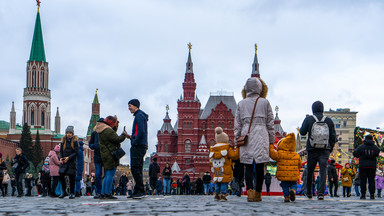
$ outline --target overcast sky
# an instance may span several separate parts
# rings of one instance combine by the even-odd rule
[[[251,66],[254,56],[254,43],[257,43],[261,77],[269,86],[268,98],[273,108],[277,105],[281,108],[279,114],[285,132],[295,132],[307,113],[311,113],[311,104],[317,100],[324,101],[325,109],[348,108],[358,113],[357,125],[372,128],[379,127],[384,128],[383,90],[384,48],[384,3],[380,1],[304,1],[244,0],[240,1],[218,0],[205,1],[155,0],[113,0],[109,1],[87,0],[78,1],[72,0],[42,0],[40,11],[46,55],[50,72],[50,88],[52,92],[52,130],[56,107],[60,107],[62,130],[68,125],[74,125],[76,135],[85,136],[91,115],[91,105],[96,88],[99,88],[99,100],[101,104],[101,116],[117,114],[122,125],[131,130],[133,118],[127,108],[127,101],[137,97],[142,103],[142,109],[149,114],[149,153],[154,152],[157,140],[156,133],[160,128],[165,114],[165,106],[169,104],[172,124],[176,123],[177,101],[181,94],[188,51],[187,43],[192,42],[192,57],[198,96],[204,107],[211,92],[222,90],[234,93],[237,102],[242,98],[240,92],[251,72]],[[35,0],[0,0],[0,61],[1,65],[0,106],[0,119],[9,121],[11,102],[15,101],[17,122],[21,124],[23,96],[26,76],[26,62],[29,57],[37,9]],[[124,148],[128,151],[130,143],[125,141]],[[128,156],[122,162],[128,162]]]

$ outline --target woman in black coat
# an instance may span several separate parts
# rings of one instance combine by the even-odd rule
[[[78,154],[78,140],[77,136],[74,136],[74,131],[73,126],[68,126],[66,130],[66,135],[62,137],[62,142],[60,148],[60,154],[59,158],[61,164],[59,169],[60,179],[61,184],[63,193],[58,198],[63,198],[67,196],[65,176],[68,176],[70,181],[70,199],[75,199],[74,189],[75,191],[75,180],[77,168],[77,163],[76,159]]]

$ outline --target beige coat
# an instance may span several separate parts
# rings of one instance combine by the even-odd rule
[[[246,164],[252,164],[254,160],[257,163],[264,163],[269,161],[269,144],[274,142],[274,119],[271,106],[268,100],[264,98],[260,98],[258,101],[250,133],[248,137],[248,143],[240,148],[240,162]],[[260,95],[263,88],[265,88],[258,78],[253,77],[247,80],[245,87],[246,98],[239,102],[236,112],[235,119],[235,126],[234,130],[236,138],[247,134],[254,105],[256,100]]]

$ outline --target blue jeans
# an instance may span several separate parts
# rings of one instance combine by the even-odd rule
[[[225,195],[227,193],[228,183],[217,182],[216,185],[215,193],[218,194],[222,193],[220,194]]]
[[[104,181],[103,179],[101,194],[110,195],[112,194],[113,182],[114,177],[116,170],[116,166],[114,169],[106,170],[105,169]]]
[[[203,184],[204,188],[204,194],[209,194],[209,188],[210,184],[208,182],[207,184],[205,183]]]
[[[357,196],[359,197],[360,195],[359,186],[357,185],[354,186],[356,195]]]
[[[283,191],[283,195],[285,196],[289,196],[289,193],[290,189],[295,189],[293,190],[297,191],[297,182],[286,181],[282,181],[280,184],[281,188],[282,186]]]
[[[101,194],[102,186],[102,165],[99,163],[94,163],[95,167],[95,182],[96,190],[96,194]]]
[[[167,179],[163,178],[163,191],[164,195],[166,194],[170,194],[170,191],[171,179]]]
[[[75,183],[75,192],[81,192],[81,185],[80,180],[76,180]]]

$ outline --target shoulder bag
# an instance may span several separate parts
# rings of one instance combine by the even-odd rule
[[[260,97],[258,97],[255,102],[253,110],[252,115],[249,126],[247,134],[243,136],[241,136],[236,139],[236,143],[238,147],[243,146],[247,143],[248,139],[248,136],[250,132],[254,116],[256,106],[258,101]]]

